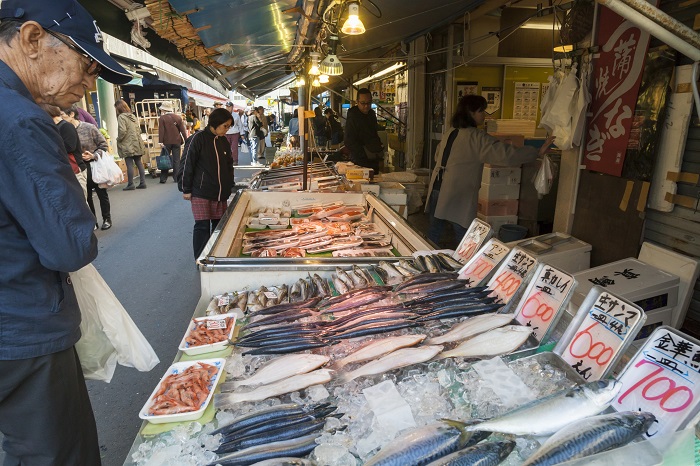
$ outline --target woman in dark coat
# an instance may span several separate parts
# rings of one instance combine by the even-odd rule
[[[231,148],[225,136],[233,121],[232,113],[222,108],[218,108],[210,113],[207,126],[201,131],[192,136],[182,158],[183,169],[182,187],[184,199],[190,201],[195,222],[193,232],[193,249],[195,260],[199,257],[212,233],[227,208],[227,201],[234,185]]]

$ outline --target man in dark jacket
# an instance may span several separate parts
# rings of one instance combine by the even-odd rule
[[[174,108],[171,102],[164,102],[160,107],[161,115],[158,122],[158,128],[159,142],[160,146],[166,150],[170,156],[172,164],[173,181],[177,182],[176,176],[181,156],[181,146],[187,138],[187,134],[184,122],[178,113],[173,113]],[[170,170],[161,170],[160,179],[160,183],[166,183]]]
[[[367,88],[361,88],[358,92],[357,105],[350,108],[347,115],[344,138],[344,143],[351,153],[351,161],[355,164],[364,167],[371,168],[378,174],[380,161],[383,159],[383,154],[384,148],[377,133],[378,125],[375,112],[371,109],[372,99],[371,91]]]
[[[93,233],[94,219],[84,199],[82,190],[71,168],[65,147],[54,121],[36,104],[43,103],[65,108],[79,100],[86,89],[94,88],[97,75],[112,83],[125,84],[132,77],[103,50],[102,35],[88,12],[76,0],[3,0],[0,10],[0,110],[7,115],[12,115],[12,122],[0,132],[0,173],[4,174],[0,188],[0,379],[0,430],[4,435],[5,465],[101,465],[101,456],[94,417],[79,360],[74,346],[80,337],[81,314],[69,274],[92,262],[98,253],[97,240]]]

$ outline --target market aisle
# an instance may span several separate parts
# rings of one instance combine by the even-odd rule
[[[88,381],[88,387],[97,423],[104,466],[122,465],[141,424],[138,413],[165,370],[173,360],[183,333],[199,298],[199,272],[195,269],[192,253],[192,214],[189,206],[170,178],[166,184],[159,184],[157,179],[147,177],[148,189],[124,192],[121,185],[108,191],[112,207],[113,228],[106,231],[97,231],[99,242],[99,255],[94,264],[155,350],[161,363],[148,373],[141,373],[134,369],[118,366],[110,384]],[[0,449],[0,465],[5,456]]]

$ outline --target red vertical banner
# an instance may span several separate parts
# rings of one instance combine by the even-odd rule
[[[599,54],[593,61],[594,81],[591,109],[592,118],[588,121],[584,163],[588,169],[616,176],[621,176],[625,156],[631,131],[635,107],[642,78],[642,72],[651,35],[602,5],[600,11],[597,45]]]

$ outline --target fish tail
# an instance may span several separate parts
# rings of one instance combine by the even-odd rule
[[[355,379],[356,377],[350,371],[346,371],[342,370],[342,371],[337,372],[337,377],[342,383],[346,383],[351,381]]]
[[[447,424],[460,430],[459,444],[461,448],[468,444],[473,436],[474,432],[468,429],[474,426],[474,424],[478,424],[479,420],[471,420],[467,422],[464,422],[452,419],[441,419],[441,421]]]
[[[216,409],[223,409],[232,408],[238,404],[236,400],[235,393],[220,393],[214,395],[214,405]]]

